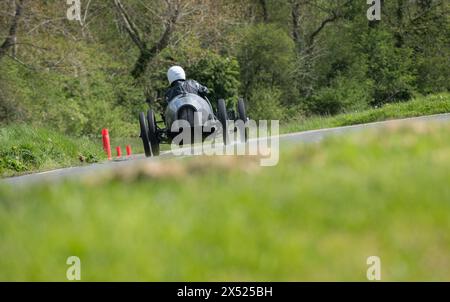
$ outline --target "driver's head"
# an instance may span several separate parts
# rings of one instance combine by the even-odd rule
[[[167,74],[168,80],[170,84],[178,80],[186,80],[186,77],[185,72],[182,67],[178,66],[173,66],[168,70]]]

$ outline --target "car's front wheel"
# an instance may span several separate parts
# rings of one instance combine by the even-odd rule
[[[151,148],[151,149],[153,156],[159,156],[160,154],[160,149],[159,140],[156,122],[155,118],[155,114],[151,108],[148,112],[147,116],[148,128],[149,128],[148,135]]]
[[[223,140],[224,144],[227,144],[228,142],[228,124],[227,126],[228,116],[225,101],[226,100],[220,99],[218,101],[218,118],[220,123],[221,123],[223,134]]]
[[[140,136],[143,142],[144,150],[146,157],[151,157],[151,151],[149,138],[146,120],[144,111],[143,113],[142,111],[139,116],[140,130]]]
[[[240,133],[241,141],[243,142],[247,142],[248,140],[248,130],[245,126],[246,121],[247,123],[248,118],[247,116],[245,104],[243,99],[241,97],[238,101],[237,106],[238,116],[238,120],[240,120],[243,122],[244,126],[244,128],[242,129],[240,129]]]

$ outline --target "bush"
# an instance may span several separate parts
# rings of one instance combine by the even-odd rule
[[[386,103],[409,100],[413,95],[414,89],[413,85],[415,80],[414,69],[414,65],[411,59],[412,51],[407,48],[399,48],[395,46],[392,35],[385,31],[380,30],[376,31],[372,31],[367,35],[369,54],[368,76],[374,82],[372,101],[372,105],[378,105]]]
[[[258,93],[254,90],[265,86],[269,89],[278,89],[284,92],[289,92],[292,88],[292,76],[295,58],[295,46],[293,41],[285,31],[273,25],[259,24],[261,25],[251,26],[244,31],[242,40],[239,46],[238,53],[238,58],[241,69],[241,80],[245,97],[253,93]]]
[[[250,118],[258,120],[283,119],[285,114],[282,104],[292,104],[297,102],[292,100],[293,91],[294,87],[293,82],[293,75],[295,56],[295,46],[292,40],[286,32],[278,27],[273,25],[263,24],[251,26],[243,30],[242,38],[238,46],[238,58],[241,69],[241,75],[242,91],[245,98],[248,99],[248,110]],[[282,101],[289,99],[289,101]]]
[[[366,109],[370,100],[370,82],[361,82],[355,79],[339,76],[334,79],[331,86],[323,88],[316,92],[308,102],[309,111],[315,114],[335,114],[347,111],[357,111]]]
[[[223,57],[210,51],[207,51],[200,60],[191,66],[187,66],[187,72],[189,73],[190,77],[200,82],[209,88],[211,94],[217,99],[221,98],[228,99],[237,99],[240,86],[239,75],[240,77],[240,70],[238,61],[234,58],[227,57]]]
[[[448,61],[450,56],[450,51],[448,50],[447,56],[440,56],[428,57],[420,58],[418,64],[417,86],[420,93],[427,94],[435,93],[445,91],[450,91],[450,69],[448,65]]]
[[[0,67],[0,125],[1,125],[27,119],[29,115],[29,111],[22,101],[22,96],[27,89],[24,89],[25,81],[20,76],[21,67],[8,58],[4,58],[1,62]]]
[[[251,94],[248,100],[248,113],[250,118],[254,120],[280,120],[284,118],[284,111],[281,102],[282,93],[281,90],[262,87],[253,89]]]

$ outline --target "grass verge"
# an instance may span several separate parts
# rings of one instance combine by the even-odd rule
[[[65,281],[67,267],[66,258],[73,255],[80,257],[82,265],[82,281],[115,280],[175,281],[298,280],[366,280],[367,257],[374,255],[381,257],[382,280],[450,280],[450,202],[450,168],[450,129],[448,125],[434,126],[417,124],[412,127],[370,131],[345,137],[330,138],[321,143],[283,148],[278,167],[260,168],[258,159],[250,157],[195,158],[183,161],[175,160],[142,163],[128,170],[122,170],[105,178],[97,177],[59,184],[44,185],[18,190],[8,187],[0,188],[0,281],[25,280]]]
[[[450,112],[450,93],[442,93],[425,97],[420,97],[408,102],[391,104],[387,104],[379,108],[367,110],[360,112],[341,114],[334,116],[321,116],[305,118],[300,120],[288,122],[280,127],[281,133],[288,133],[325,128],[339,127],[394,119],[414,117],[437,114]]]
[[[50,130],[32,128],[25,125],[3,127],[0,130],[0,174],[2,177],[22,174],[33,171],[38,171],[96,162],[104,157],[102,148],[85,138],[74,139]]]

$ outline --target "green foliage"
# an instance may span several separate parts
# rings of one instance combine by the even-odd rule
[[[259,24],[245,29],[238,50],[238,58],[241,68],[241,79],[245,95],[261,85],[270,88],[278,88],[286,91],[292,84],[293,62],[295,58],[295,49],[293,41],[285,31],[273,25]]]
[[[337,76],[332,82],[331,86],[322,88],[313,95],[309,102],[308,107],[311,112],[315,114],[322,114],[331,115],[347,111],[363,110],[368,107],[369,99],[367,92],[370,88],[370,84],[363,82],[358,82],[357,80],[342,76]]]
[[[80,50],[81,55],[74,55],[74,60],[79,60],[80,67],[74,74],[42,69],[31,70],[17,64],[8,59],[0,68],[0,73],[9,75],[6,82],[0,78],[0,85],[4,85],[8,94],[8,99],[15,104],[17,113],[8,115],[9,120],[1,120],[5,122],[25,121],[29,124],[39,127],[47,127],[57,129],[61,132],[74,136],[87,135],[98,135],[102,128],[107,128],[119,135],[129,135],[137,133],[137,128],[131,123],[135,123],[135,114],[142,107],[143,97],[138,87],[132,84],[129,75],[123,75],[119,78],[114,77],[115,73],[123,72],[122,67],[116,63],[105,53],[97,54],[98,49],[94,49],[86,45],[77,45]],[[7,104],[3,101],[0,105],[5,112]]]
[[[284,111],[282,106],[280,100],[282,96],[282,92],[274,87],[273,89],[262,87],[260,88],[255,88],[252,90],[248,100],[249,105],[248,108],[248,115],[254,120],[278,120],[283,119],[284,115]]]
[[[373,30],[366,36],[367,42],[366,49],[369,49],[368,58],[368,76],[375,84],[373,88],[372,104],[376,105],[398,101],[402,101],[410,99],[413,95],[415,78],[414,71],[414,66],[411,58],[412,54],[411,50],[407,48],[400,48],[396,47],[390,33],[380,30]]]
[[[450,91],[450,69],[448,65],[450,58],[450,52],[449,47],[444,47],[446,54],[435,56],[428,56],[418,59],[417,74],[416,80],[418,88],[418,91],[424,94],[429,94],[436,93],[444,91]]]
[[[282,119],[284,110],[282,105],[285,99],[289,98],[294,86],[292,77],[293,69],[293,62],[295,58],[294,44],[291,38],[287,35],[285,31],[273,25],[259,24],[245,29],[240,43],[238,49],[238,57],[241,68],[241,78],[243,95],[248,99],[249,112],[252,119]]]
[[[200,59],[196,64],[189,66],[187,70],[192,78],[200,82],[208,87],[212,95],[217,99],[221,98],[226,99],[237,99],[240,85],[239,76],[240,76],[239,63],[235,58],[223,57],[208,50]]]
[[[414,22],[402,24],[407,30],[400,28],[401,36],[404,44],[403,46],[413,50],[413,62],[416,72],[416,78],[415,85],[420,93],[425,94],[441,92],[450,90],[450,70],[447,65],[450,59],[450,49],[449,45],[450,41],[450,18],[448,18],[448,10],[450,7],[449,1],[419,1],[416,15],[420,16],[415,18]]]

